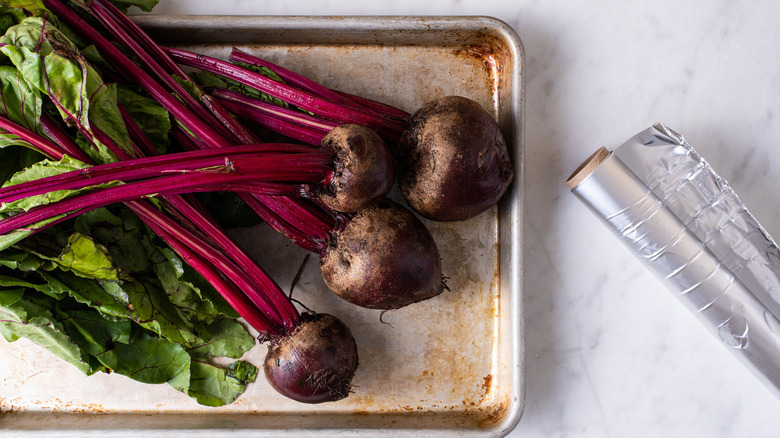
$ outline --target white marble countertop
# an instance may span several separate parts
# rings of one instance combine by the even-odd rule
[[[771,1],[755,2],[723,0],[661,1],[655,2],[595,0],[589,2],[512,0],[395,0],[391,2],[362,2],[339,0],[258,1],[248,0],[163,0],[155,12],[177,14],[334,15],[490,15],[505,21],[519,33],[526,51],[526,135],[525,280],[526,404],[524,416],[510,437],[695,436],[777,436],[780,431],[780,401],[761,385],[609,232],[564,186],[565,178],[598,146],[614,147],[659,120],[681,133],[734,188],[771,235],[780,236],[780,203],[770,201],[773,191],[780,188],[780,121],[780,57],[776,57],[780,33],[780,4]]]

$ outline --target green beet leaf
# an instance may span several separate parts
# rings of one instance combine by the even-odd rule
[[[135,281],[106,285],[114,293],[124,293],[136,312],[141,324],[168,339],[188,346],[197,341],[201,323],[209,323],[221,314],[228,313],[229,306],[224,301],[208,284],[168,248],[164,248],[162,244],[138,218],[125,208],[111,209],[97,209],[81,216],[76,221],[76,230],[89,235],[108,248],[113,261],[120,269],[130,274]]]
[[[120,215],[115,215],[106,209],[98,209],[79,217],[76,223],[78,231],[69,236],[67,245],[54,256],[50,255],[57,250],[43,247],[44,243],[34,246],[25,241],[24,250],[35,253],[42,258],[54,261],[63,270],[68,270],[81,277],[101,280],[99,284],[101,291],[71,279],[66,283],[70,288],[60,285],[60,290],[66,291],[78,301],[92,306],[110,315],[127,315],[144,327],[172,341],[189,346],[198,341],[194,323],[186,318],[186,314],[172,302],[165,287],[155,275],[150,262],[152,251],[159,251],[152,244],[148,229],[126,209],[118,208]],[[54,272],[49,272],[49,276],[56,276]]]
[[[55,299],[58,299],[62,296],[53,291],[50,291],[45,283],[41,282],[36,278],[28,275],[22,278],[13,275],[9,275],[7,270],[3,269],[0,275],[0,285],[3,291],[12,290],[35,290],[43,293]]]
[[[51,160],[43,160],[33,163],[22,170],[16,173],[3,184],[3,187],[11,186],[17,184],[33,181],[43,178],[83,169],[90,166],[78,160],[65,155],[61,160],[57,161]],[[55,202],[62,198],[56,198]]]
[[[23,251],[19,251],[12,249],[0,252],[0,267],[9,268],[13,270],[18,270],[24,272],[34,271],[40,269],[53,269],[54,264],[39,258],[29,253]]]
[[[60,255],[59,258],[54,261],[64,268],[72,271],[78,276],[100,280],[104,280],[117,281],[121,279],[129,279],[128,276],[115,266],[106,248],[98,244],[91,238],[79,233],[74,233],[69,238],[68,245]]]
[[[161,154],[167,151],[169,143],[168,135],[171,128],[171,123],[169,113],[160,105],[155,100],[138,93],[125,87],[120,87],[117,87],[117,96],[119,104],[125,108],[130,116],[150,141]]]
[[[126,295],[111,295],[108,291],[110,282],[97,282],[93,280],[77,276],[68,270],[64,270],[57,264],[43,258],[37,257],[31,252],[23,252],[12,249],[0,252],[0,288],[11,288],[20,287],[35,290],[57,299],[68,297],[79,303],[93,308],[109,317],[120,317],[128,319],[135,319],[135,314],[132,310]]]
[[[64,311],[57,308],[57,317],[62,323],[63,328],[80,348],[87,353],[94,356],[102,354],[116,347],[117,344],[126,344],[130,342],[131,322],[126,319],[110,319],[90,309],[68,309]]]
[[[188,321],[209,323],[222,314],[222,310],[219,306],[219,301],[206,299],[202,295],[204,291],[209,292],[206,286],[200,287],[181,278],[185,273],[185,268],[188,268],[172,250],[149,245],[147,251],[155,273],[170,301]]]
[[[131,143],[117,106],[116,87],[103,81],[99,74],[78,51],[73,43],[49,22],[36,17],[31,17],[10,28],[0,40],[0,43],[8,44],[0,49],[18,69],[28,83],[51,98],[65,121],[78,126],[81,133],[90,136],[98,147],[84,150],[97,162],[106,162],[115,161],[116,157],[102,144],[93,137],[92,128],[99,129],[107,135],[120,147],[127,151],[131,151]]]
[[[138,314],[131,309],[128,296],[121,294],[113,294],[108,292],[116,292],[116,288],[111,288],[112,282],[100,282],[76,276],[60,270],[45,271],[40,270],[35,273],[45,285],[43,292],[60,297],[68,296],[78,302],[91,307],[108,317],[120,317],[134,320]]]
[[[125,208],[108,209],[100,208],[82,215],[76,221],[76,228],[79,232],[90,235],[109,249],[112,259],[117,266],[137,279],[158,284],[182,318],[194,324],[201,322],[209,323],[221,315],[237,318],[237,314],[211,286],[188,265],[184,264],[180,258],[160,241],[138,218]]]
[[[18,246],[42,259],[53,262],[63,270],[71,271],[78,276],[91,279],[114,281],[122,279],[130,279],[129,275],[124,272],[114,264],[106,248],[96,242],[90,237],[80,233],[72,233],[67,239],[65,246],[61,248],[51,242],[40,239],[34,239],[22,242]]]
[[[40,120],[42,108],[42,101],[38,90],[30,86],[24,79],[18,70],[11,66],[0,66],[0,99],[3,104],[0,108],[0,112],[5,117],[13,121],[23,127],[35,133],[41,134],[40,124]]]
[[[113,348],[95,356],[101,363],[114,372],[127,376],[135,380],[146,383],[165,383],[175,379],[183,374],[189,374],[190,364],[190,357],[181,345],[143,332],[134,336],[128,344],[118,344]]]
[[[109,248],[109,252],[116,265],[133,276],[151,274],[151,265],[144,241],[150,239],[150,232],[139,218],[131,213],[128,209],[116,205],[111,208],[99,208],[81,215],[76,219],[74,227],[79,232],[91,236],[99,243]]]
[[[246,385],[255,381],[257,374],[257,367],[245,361],[236,361],[224,367],[218,366],[204,362],[193,360],[190,368],[191,378],[189,386],[188,395],[196,399],[198,403],[208,406],[220,406],[234,402],[245,390]]]
[[[215,316],[222,315],[232,318],[239,318],[238,314],[211,285],[190,266],[184,263],[178,255],[168,248],[160,247],[160,253],[165,257],[166,261],[155,264],[155,271],[162,284],[170,291],[178,291],[171,298],[172,302],[182,304],[199,299],[204,303],[186,307],[196,310],[198,314],[192,315],[190,319],[208,323],[212,321]],[[172,274],[175,275],[176,283],[173,283]]]
[[[75,366],[86,374],[91,374],[94,370],[91,365],[87,354],[80,349],[76,342],[65,333],[62,324],[57,320],[49,309],[55,308],[56,301],[50,297],[41,295],[37,296],[26,293],[19,296],[19,289],[15,288],[8,290],[0,290],[0,333],[10,342],[24,337],[48,350],[59,357]],[[14,301],[9,304],[2,304],[10,301]]]
[[[3,104],[0,108],[0,114],[6,118],[36,133],[40,133],[40,119],[42,108],[42,102],[37,89],[30,87],[17,70],[10,66],[0,66],[0,100]],[[35,151],[31,145],[17,136],[4,131],[0,130],[0,148],[2,148],[2,159],[0,163],[0,181],[5,181],[15,171],[41,159],[42,155]],[[9,146],[20,146],[21,148],[9,148]]]
[[[11,306],[22,298],[24,293],[24,287],[4,287],[0,292],[0,306]],[[0,282],[4,279],[0,278]]]
[[[9,17],[10,24],[5,27],[0,27],[0,33],[5,33],[7,28],[22,21],[25,18],[29,16],[43,17],[49,19],[55,19],[52,13],[46,8],[41,0],[4,0],[0,9],[0,17],[5,16]],[[4,20],[0,18],[0,23]]]
[[[194,357],[204,358],[215,357],[226,357],[237,359],[252,348],[255,344],[255,339],[249,334],[244,326],[234,319],[221,318],[208,326],[209,337],[204,339],[202,343],[194,345],[187,351]]]
[[[122,292],[127,294],[129,302],[137,316],[137,323],[146,328],[173,342],[189,346],[198,341],[198,335],[193,332],[194,327],[192,323],[183,319],[177,308],[172,304],[163,290],[152,282],[146,281],[134,281],[121,283],[115,282],[105,284],[106,288],[116,288],[111,293],[116,294]]]

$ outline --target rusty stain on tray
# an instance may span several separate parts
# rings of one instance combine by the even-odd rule
[[[505,48],[493,42],[491,42],[486,45],[471,45],[456,49],[454,51],[455,56],[463,56],[473,58],[481,62],[483,70],[486,73],[488,85],[494,98],[494,105],[497,105],[499,96],[499,90],[500,70],[502,63],[506,58]]]
[[[65,411],[75,413],[92,413],[109,412],[110,410],[97,403],[80,404],[71,400],[63,400],[59,398],[55,398],[46,400],[34,400],[31,402],[24,400],[20,397],[13,399],[5,399],[0,396],[0,414],[6,414],[15,412],[19,412],[29,409],[29,405],[35,406],[43,411],[50,411],[54,412],[61,411]]]

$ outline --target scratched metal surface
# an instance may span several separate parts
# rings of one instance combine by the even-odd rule
[[[0,435],[26,430],[64,435],[121,435],[133,428],[170,436],[186,430],[193,435],[271,435],[294,428],[297,436],[394,436],[401,431],[418,436],[501,436],[508,433],[521,416],[524,398],[522,311],[523,48],[515,32],[500,21],[481,17],[201,17],[149,16],[138,19],[155,37],[169,44],[224,58],[233,45],[258,54],[334,88],[381,100],[411,112],[431,98],[449,94],[467,95],[492,111],[509,141],[517,172],[516,180],[501,205],[472,220],[459,223],[427,223],[438,244],[450,290],[433,299],[382,315],[379,311],[359,309],[336,298],[321,282],[316,256],[306,266],[294,296],[314,310],[335,314],[350,326],[359,347],[360,365],[354,380],[355,392],[341,402],[313,406],[296,403],[275,394],[261,375],[235,403],[221,408],[205,408],[165,385],[144,385],[117,375],[86,376],[24,339],[10,344],[0,337]],[[233,236],[286,289],[306,253],[261,226],[231,231]],[[258,345],[245,358],[261,366],[266,347]]]

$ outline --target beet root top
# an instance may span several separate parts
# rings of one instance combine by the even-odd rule
[[[330,131],[322,140],[322,147],[332,148],[336,153],[335,167],[333,175],[326,188],[320,195],[320,199],[336,211],[353,213],[385,197],[392,187],[396,178],[395,162],[390,149],[378,134],[365,126],[353,124],[339,126]]]

